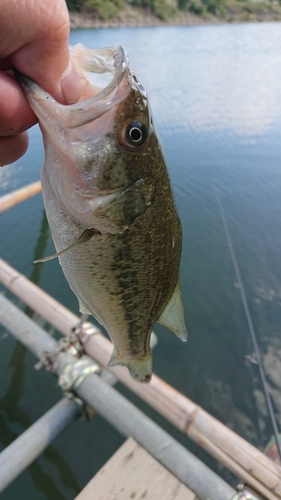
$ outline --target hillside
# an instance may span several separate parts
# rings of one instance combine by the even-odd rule
[[[71,28],[86,28],[106,26],[136,26],[169,24],[184,25],[230,22],[281,21],[281,1],[227,0],[125,0],[66,0],[70,11],[71,23]]]

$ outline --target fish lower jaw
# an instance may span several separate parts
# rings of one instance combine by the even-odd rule
[[[152,373],[152,357],[151,352],[144,356],[140,358],[128,358],[120,356],[115,349],[114,349],[110,360],[108,364],[109,367],[120,366],[125,366],[129,371],[132,378],[139,382],[145,383],[149,383],[151,379]]]

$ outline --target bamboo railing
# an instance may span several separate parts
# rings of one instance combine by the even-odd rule
[[[41,192],[41,181],[37,181],[24,187],[16,190],[0,197],[0,213],[1,213],[33,196]]]

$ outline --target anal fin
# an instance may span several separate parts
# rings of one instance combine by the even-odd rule
[[[183,341],[186,341],[188,336],[185,321],[183,304],[181,294],[180,283],[178,281],[174,291],[165,308],[157,320],[157,322],[171,331],[179,338]]]

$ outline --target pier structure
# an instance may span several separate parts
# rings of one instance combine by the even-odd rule
[[[95,411],[128,439],[78,495],[77,500],[88,500],[98,493],[103,500],[111,500],[112,488],[116,488],[116,498],[126,500],[131,498],[153,500],[254,500],[281,500],[281,467],[246,441],[154,374],[149,385],[141,384],[133,380],[124,367],[107,368],[107,364],[112,350],[112,345],[92,323],[80,323],[79,318],[0,258],[0,283],[54,327],[63,336],[59,343],[0,292],[0,322],[14,337],[28,348],[38,360],[37,367],[44,367],[58,377],[58,383],[62,390],[62,399],[5,449],[0,453],[0,493],[25,469],[29,466],[60,433],[80,416],[83,411]],[[242,485],[240,491],[235,490],[159,426],[137,408],[114,388],[115,380],[120,381],[233,473]],[[0,213],[41,191],[39,182],[0,198]]]

